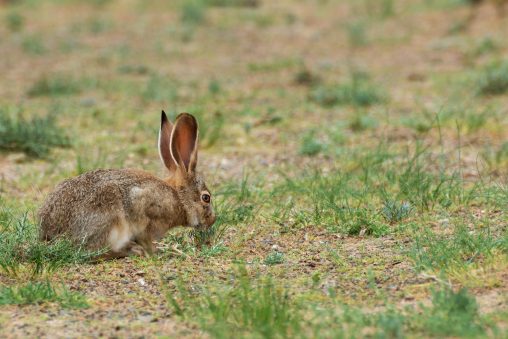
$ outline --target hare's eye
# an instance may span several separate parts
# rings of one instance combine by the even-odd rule
[[[203,193],[201,196],[202,201],[206,203],[210,203],[211,199],[211,198],[210,194],[206,193]]]

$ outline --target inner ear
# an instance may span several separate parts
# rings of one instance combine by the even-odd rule
[[[197,160],[197,151],[198,127],[196,119],[191,115],[187,113],[181,113],[176,119],[171,138],[170,150],[177,164],[184,167],[186,172],[193,171]]]
[[[175,171],[177,167],[177,164],[171,155],[170,146],[171,135],[173,130],[173,125],[168,119],[164,111],[162,111],[161,116],[161,123],[159,133],[159,153],[162,161],[166,168],[171,172]]]

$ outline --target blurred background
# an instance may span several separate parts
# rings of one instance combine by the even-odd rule
[[[506,35],[508,26],[499,1],[423,0],[326,0],[316,1],[194,0],[188,1],[80,0],[3,0],[0,9],[0,170],[4,189],[14,194],[36,187],[43,192],[60,179],[99,167],[140,167],[163,173],[157,159],[156,138],[160,110],[164,109],[173,117],[179,112],[186,111],[196,115],[201,123],[202,168],[213,175],[215,181],[234,175],[241,176],[245,168],[260,169],[268,166],[317,164],[317,158],[323,167],[341,160],[347,150],[358,146],[367,147],[385,140],[402,146],[408,142],[442,140],[440,148],[455,150],[460,136],[465,147],[462,156],[470,175],[475,175],[478,154],[491,173],[501,172],[508,157],[506,122],[508,78]]]

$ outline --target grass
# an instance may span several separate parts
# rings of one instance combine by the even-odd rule
[[[256,284],[251,280],[245,268],[240,268],[235,277],[235,285],[215,292],[206,290],[196,295],[184,287],[182,283],[179,283],[177,289],[168,291],[166,296],[174,312],[181,317],[199,323],[202,329],[214,337],[220,338],[229,337],[233,332],[237,335],[252,335],[265,338],[284,337],[295,334],[301,320],[299,314],[292,311],[293,303],[285,291],[278,288],[269,280]]]
[[[29,119],[18,113],[16,116],[4,110],[0,110],[0,150],[9,151],[16,151],[23,152],[30,156],[37,157],[43,157],[47,156],[52,148],[59,147],[67,147],[71,146],[70,139],[66,131],[57,125],[55,114],[49,114],[43,117],[35,116]]]
[[[382,0],[378,1],[372,0],[367,0],[361,2],[367,15],[374,18],[386,19],[391,17],[395,15],[395,4],[394,0]]]
[[[310,95],[310,100],[315,102],[325,107],[331,107],[339,105],[351,105],[361,107],[366,107],[384,102],[387,99],[378,86],[374,85],[364,74],[358,73],[354,73],[349,81],[335,85],[321,85],[311,90]]]
[[[32,97],[49,96],[62,96],[78,94],[82,91],[83,85],[81,82],[70,77],[63,75],[52,75],[50,76],[44,76],[38,79],[32,86],[28,91],[27,94]]]
[[[478,313],[478,306],[475,299],[464,289],[455,292],[450,288],[444,288],[432,291],[432,307],[423,307],[423,317],[422,326],[429,334],[437,336],[446,336],[475,337],[484,334],[485,330]]]
[[[500,145],[496,147],[488,146],[486,148],[481,154],[482,157],[490,168],[496,170],[494,169],[504,168],[508,161],[508,142],[505,142]]]
[[[368,44],[368,37],[366,24],[362,21],[356,21],[350,23],[346,26],[348,35],[349,43],[352,47],[359,47],[364,46]]]
[[[313,131],[309,131],[311,132],[307,133],[303,136],[299,152],[302,155],[310,156],[314,156],[318,154],[322,151],[324,147],[322,143],[315,138],[315,132]]]
[[[370,335],[376,337],[402,338],[408,336],[419,336],[423,334],[440,337],[445,336],[474,337],[484,335],[488,329],[495,330],[485,317],[480,315],[475,298],[465,289],[461,289],[456,292],[448,286],[438,286],[431,291],[432,296],[430,305],[409,306],[402,310],[397,309],[389,304],[381,310],[373,312],[338,303],[330,298],[326,307],[317,307],[312,302],[302,303],[291,297],[288,290],[274,285],[271,277],[255,278],[241,265],[234,274],[233,283],[222,287],[208,287],[196,293],[181,281],[176,282],[173,287],[169,287],[166,295],[168,303],[176,315],[198,325],[204,331],[215,338],[229,338],[232,332],[236,335],[266,338],[293,337],[297,336],[352,337],[358,335]]]
[[[349,124],[350,129],[355,132],[362,132],[367,130],[376,128],[378,124],[377,121],[368,115],[362,112],[357,112],[352,119]]]
[[[485,67],[480,73],[476,81],[477,83],[477,92],[481,95],[502,95],[508,92],[508,62],[499,62],[497,63],[493,63]]]
[[[301,85],[311,86],[316,85],[321,81],[320,77],[307,68],[306,69],[305,67],[301,69],[295,74],[294,81],[296,84]]]
[[[33,35],[32,36],[28,36],[23,39],[22,44],[22,48],[27,54],[36,55],[42,55],[46,53],[47,49],[44,44],[40,36]]]
[[[383,203],[382,213],[387,222],[392,223],[396,223],[401,221],[409,217],[412,211],[412,208],[410,204],[406,202],[401,202],[392,200],[388,200]]]
[[[409,253],[415,264],[416,270],[424,270],[445,271],[456,269],[463,269],[470,265],[477,264],[495,255],[502,255],[508,253],[506,234],[496,238],[491,232],[490,227],[469,229],[461,223],[454,226],[453,234],[448,235],[426,229],[419,230],[415,237],[415,241]]]
[[[190,25],[197,25],[202,23],[205,21],[206,9],[206,3],[203,1],[197,0],[188,1],[184,2],[181,11],[181,19],[182,23]]]
[[[0,287],[0,305],[25,305],[49,303],[57,303],[64,308],[85,308],[89,307],[85,297],[82,294],[68,290],[65,286],[57,289],[51,285],[49,281],[43,282],[29,282],[24,285],[16,287],[8,287],[6,286]]]
[[[6,15],[5,19],[6,25],[10,31],[14,32],[18,32],[22,30],[24,26],[25,22],[24,18],[20,13],[16,12],[11,12]]]
[[[90,253],[80,248],[78,248],[65,239],[61,239],[48,243],[41,242],[38,238],[38,225],[31,221],[26,213],[22,215],[16,215],[10,210],[6,208],[2,208],[0,212],[0,270],[14,277],[27,271],[30,276],[35,276],[40,275],[46,272],[50,273],[64,266],[87,262],[94,257],[98,253]]]
[[[276,251],[274,251],[267,255],[267,256],[264,261],[265,264],[271,266],[283,263],[284,261],[284,254]]]
[[[147,102],[151,101],[155,101],[163,103],[167,105],[174,104],[178,98],[178,91],[177,84],[173,81],[167,77],[160,75],[154,74],[151,75],[146,84],[145,88],[142,93],[142,98]]]
[[[477,190],[475,186],[466,188],[457,172],[432,175],[426,170],[426,160],[429,155],[424,149],[416,149],[411,153],[392,153],[382,145],[378,149],[364,151],[359,154],[345,156],[351,161],[356,156],[350,171],[333,171],[325,175],[318,169],[303,171],[299,177],[288,177],[275,188],[272,193],[278,199],[285,197],[294,197],[294,202],[286,215],[295,225],[306,226],[321,226],[331,231],[348,234],[374,234],[378,236],[386,234],[389,230],[387,223],[399,222],[408,217],[415,209],[421,213],[438,209],[447,209],[459,204],[470,204],[477,198]]]

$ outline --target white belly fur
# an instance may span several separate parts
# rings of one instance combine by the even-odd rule
[[[133,238],[133,234],[127,222],[124,220],[112,228],[108,238],[110,248],[114,251],[119,251]]]
[[[123,249],[128,243],[138,235],[145,231],[149,220],[140,220],[135,224],[129,224],[129,222],[122,216],[120,222],[112,228],[108,237],[109,245],[112,251],[119,251]],[[137,187],[133,187],[130,192],[130,198],[134,201],[138,200],[142,197],[143,193],[146,193],[144,189]],[[138,201],[139,206],[144,204]]]

